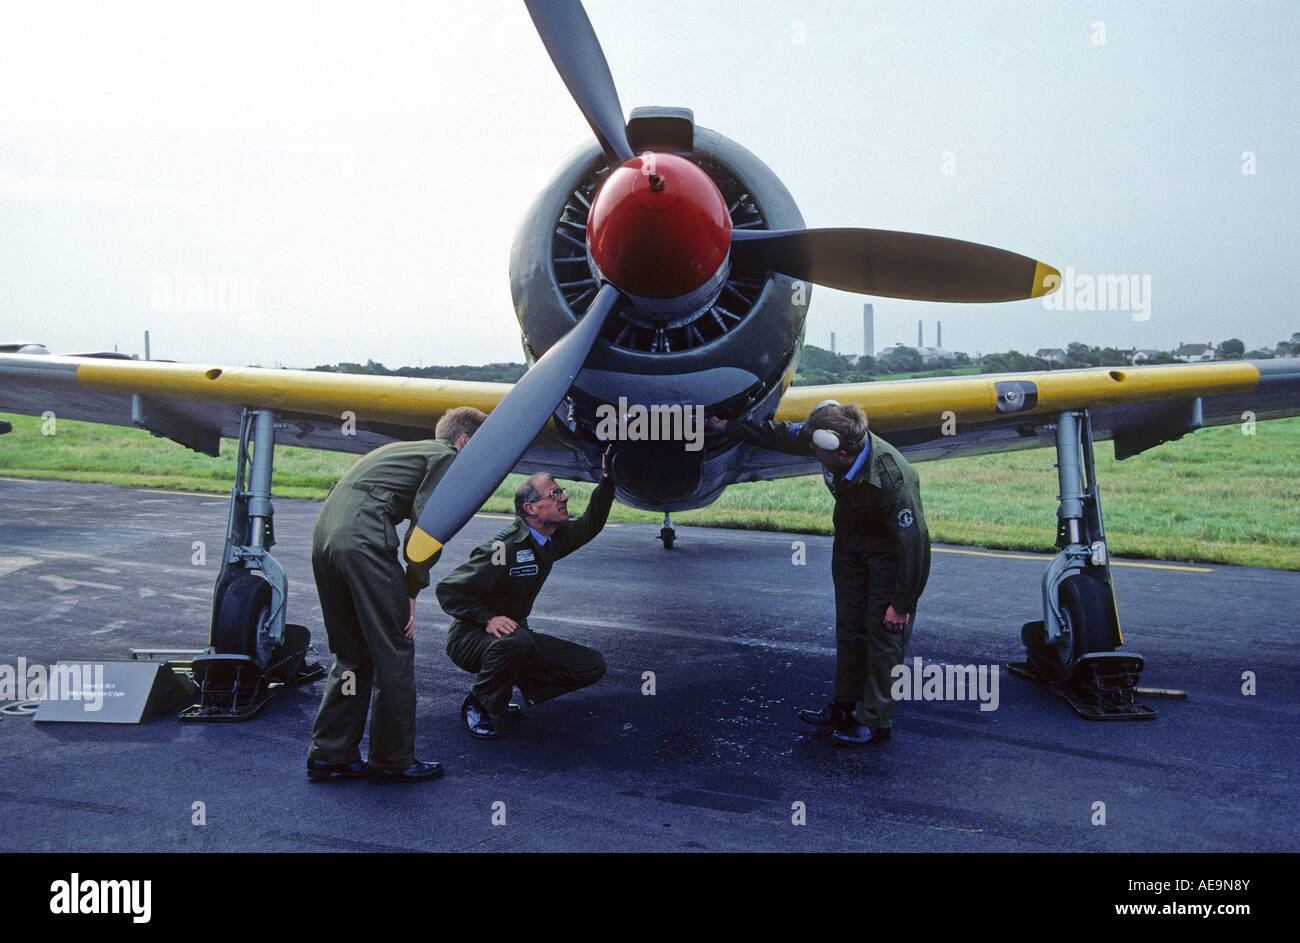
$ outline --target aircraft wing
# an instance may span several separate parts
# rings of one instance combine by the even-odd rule
[[[1052,371],[793,387],[781,399],[774,418],[789,421],[803,421],[819,401],[830,399],[863,406],[872,429],[915,461],[1055,445],[1051,432],[1044,429],[1060,411],[1089,409],[1095,439],[1114,439],[1116,458],[1123,459],[1202,427],[1300,415],[1300,358],[1130,367],[1105,367]],[[747,468],[750,480],[815,472],[815,462],[757,450]]]
[[[490,412],[505,396],[512,384],[134,360],[119,354],[60,356],[38,353],[0,353],[0,411],[39,416],[49,412],[58,418],[139,427],[205,454],[217,456],[221,437],[238,437],[242,406],[271,408],[286,426],[276,437],[279,444],[363,454],[394,439],[416,440],[429,437],[443,411],[464,404]],[[557,474],[589,473],[589,458],[566,445],[547,424],[515,467],[519,472],[553,468]]]

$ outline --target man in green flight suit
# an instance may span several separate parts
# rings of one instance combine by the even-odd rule
[[[847,747],[881,743],[889,738],[895,705],[891,692],[893,667],[903,664],[915,620],[916,606],[929,576],[931,549],[915,472],[895,448],[867,430],[867,416],[859,406],[826,401],[818,405],[803,424],[709,419],[708,432],[725,433],[757,447],[798,455],[813,454],[823,466],[825,482],[835,499],[832,568],[836,608],[836,656],[833,702],[820,710],[800,710],[799,718],[818,727],[832,728],[835,744]]]
[[[616,490],[609,466],[612,449],[607,449],[602,460],[602,476],[581,519],[569,520],[566,493],[547,472],[533,474],[515,493],[516,521],[503,532],[474,550],[470,558],[440,582],[436,590],[441,607],[455,619],[447,634],[447,653],[456,665],[478,676],[460,710],[470,735],[483,740],[500,736],[491,715],[510,712],[509,697],[516,684],[529,706],[596,683],[607,670],[603,656],[593,649],[532,630],[527,617],[554,563],[593,539],[606,522]]]
[[[416,760],[414,753],[416,691],[414,673],[415,599],[430,582],[429,572],[438,555],[418,564],[400,562],[396,524],[408,519],[413,526],[439,481],[486,417],[471,406],[448,410],[437,423],[434,440],[389,443],[364,456],[333,486],[314,529],[312,563],[333,663],[314,725],[307,763],[308,779],[314,781],[367,776],[376,784],[431,781],[444,771],[437,762]],[[370,708],[369,763],[361,763],[359,747]]]

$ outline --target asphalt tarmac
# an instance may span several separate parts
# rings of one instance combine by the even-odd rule
[[[1142,699],[1160,712],[1156,721],[1105,723],[1084,721],[1050,691],[1010,675],[1006,663],[1023,659],[1019,626],[1039,616],[1040,580],[1048,556],[937,546],[909,655],[928,663],[998,667],[997,701],[911,700],[898,706],[893,738],[882,747],[845,751],[794,718],[794,710],[828,701],[834,655],[830,538],[682,527],[673,551],[662,550],[655,525],[610,524],[594,542],[557,564],[529,620],[534,628],[601,649],[610,667],[601,683],[503,720],[499,742],[472,741],[457,714],[471,680],[444,653],[446,618],[428,591],[417,608],[417,756],[443,762],[447,776],[427,785],[377,787],[362,781],[306,782],[305,754],[322,682],[282,691],[258,717],[241,724],[189,724],[165,716],[142,725],[54,724],[0,713],[0,852],[229,851],[1061,851],[1228,852],[1300,850],[1296,780],[1300,765],[1300,573],[1118,561],[1113,571],[1128,649],[1146,657],[1145,687],[1187,690],[1186,700]],[[88,484],[0,479],[0,666],[125,657],[129,648],[202,648],[207,634],[228,504],[224,498]],[[328,660],[308,552],[319,502],[276,499],[274,551],[290,578],[289,620],[308,625],[321,658]],[[435,580],[506,525],[503,515],[480,515],[447,547]]]

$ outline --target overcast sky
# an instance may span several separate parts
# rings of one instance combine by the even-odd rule
[[[0,341],[35,340],[60,353],[115,347],[136,353],[148,328],[155,358],[294,366],[370,358],[392,365],[522,360],[507,281],[508,250],[519,218],[562,156],[591,135],[547,58],[521,3],[64,3],[0,1]],[[1086,344],[1164,348],[1240,336],[1249,347],[1273,344],[1300,329],[1300,52],[1300,2],[1232,2],[703,2],[591,0],[587,4],[627,111],[638,105],[690,106],[698,122],[745,144],[783,178],[810,226],[862,226],[948,235],[1014,250],[1085,277],[1137,275],[1144,310],[1049,311],[1040,301],[970,306],[902,302],[814,289],[806,341],[860,353],[862,301],[876,302],[876,343],[914,342],[919,318],[929,345],[942,319],[944,346],[969,353]]]

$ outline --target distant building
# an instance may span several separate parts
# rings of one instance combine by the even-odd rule
[[[924,362],[929,363],[953,359],[956,353],[944,349],[940,347],[923,347],[918,350]]]
[[[1214,350],[1212,345],[1199,343],[1185,344],[1180,343],[1179,347],[1173,351],[1173,356],[1181,362],[1190,363],[1210,361],[1214,359]]]
[[[1130,359],[1133,364],[1145,363],[1150,361],[1165,352],[1153,349],[1139,349],[1133,352]]]
[[[1063,364],[1066,359],[1066,353],[1063,349],[1057,348],[1040,348],[1035,352],[1034,356],[1038,358],[1052,362]]]
[[[936,347],[930,347],[926,346],[918,347],[913,346],[911,349],[917,350],[924,363],[934,363],[955,359],[956,352]],[[895,343],[879,350],[878,360],[882,360],[894,351],[900,348],[910,346],[900,343]]]

